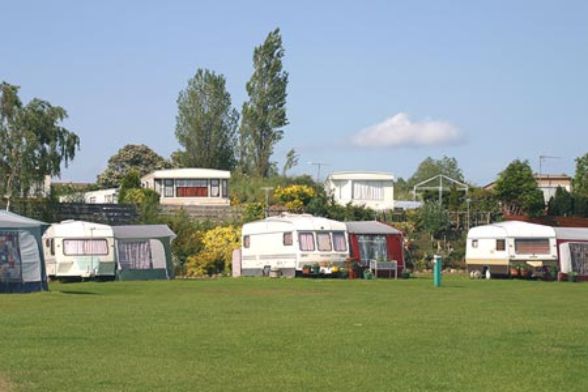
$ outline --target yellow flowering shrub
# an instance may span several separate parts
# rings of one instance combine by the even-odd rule
[[[240,247],[240,238],[241,232],[239,227],[230,225],[216,227],[205,232],[202,237],[202,249],[198,254],[188,257],[186,261],[186,274],[189,276],[198,276],[211,275],[217,273],[229,272],[231,268],[233,250]]]
[[[307,185],[294,184],[284,187],[278,186],[274,192],[274,197],[279,203],[287,208],[289,212],[302,212],[303,208],[317,195],[315,189]]]

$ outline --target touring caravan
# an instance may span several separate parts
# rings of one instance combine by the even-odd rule
[[[282,214],[281,216],[273,217],[245,224],[242,229],[241,275],[246,276],[262,275],[271,268],[278,268],[284,276],[295,276],[297,271],[302,271],[304,265],[319,263],[322,273],[330,273],[332,266],[342,266],[349,255],[347,232],[345,223],[306,214]]]
[[[48,228],[43,237],[44,252],[46,263],[47,275],[51,278],[110,278],[114,279],[116,261],[114,235],[111,226],[89,222],[69,220],[54,224]]]
[[[533,267],[540,267],[550,265],[557,265],[558,257],[555,231],[552,227],[524,222],[514,221],[507,221],[471,228],[468,233],[466,248],[466,263],[468,271],[482,271],[486,266],[492,274],[507,275],[511,264],[516,263],[525,263]]]

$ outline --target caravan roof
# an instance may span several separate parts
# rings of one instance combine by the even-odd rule
[[[319,230],[328,230],[345,231],[346,227],[345,223],[320,217],[315,217],[308,214],[290,214],[286,213],[279,216],[271,217],[261,220],[248,223],[243,226],[243,234],[251,234],[257,232],[266,232],[272,228],[277,231],[282,230],[314,231]]]
[[[124,225],[122,226],[114,226],[113,228],[114,236],[118,239],[140,239],[163,238],[169,238],[174,239],[177,235],[166,225]]]
[[[555,233],[557,239],[572,240],[588,241],[588,228],[583,228],[561,227],[554,227]]]
[[[113,237],[113,232],[112,227],[107,225],[84,221],[69,220],[51,225],[47,231],[45,236],[54,237],[61,237],[63,238],[68,237],[72,238],[79,237]]]
[[[347,229],[349,233],[354,234],[371,234],[378,235],[395,234],[397,235],[403,233],[393,227],[383,223],[375,221],[353,221],[351,222],[346,222]]]
[[[499,222],[488,225],[480,226],[472,228],[468,233],[468,238],[502,238],[511,237],[524,238],[547,237],[555,237],[555,233],[554,228],[548,226],[518,221],[507,221],[503,222]]]

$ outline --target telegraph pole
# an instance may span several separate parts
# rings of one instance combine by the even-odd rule
[[[326,166],[329,164],[322,162],[308,162],[308,164],[315,166],[317,166],[317,175],[316,182],[318,183],[320,180],[320,174],[321,168],[322,166]]]

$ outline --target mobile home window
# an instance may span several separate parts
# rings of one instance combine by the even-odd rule
[[[315,249],[314,241],[314,237],[312,233],[299,233],[299,246],[301,251],[314,251]]]
[[[167,179],[165,180],[164,181],[164,197],[173,197],[174,195],[174,180],[172,179]]]
[[[346,241],[345,234],[341,232],[333,232],[332,234],[334,249],[336,251],[343,252],[347,251],[347,246]]]
[[[496,242],[496,250],[499,251],[504,251],[505,249],[505,240],[503,239],[497,239]]]
[[[288,232],[283,234],[283,245],[286,246],[291,246],[293,243],[293,239],[292,232]]]
[[[547,238],[541,238],[539,239],[515,239],[515,253],[520,254],[550,254],[549,239]]]
[[[211,180],[211,197],[219,197],[220,195],[219,180],[217,179],[213,179],[215,180]]]
[[[249,235],[245,235],[243,238],[243,247],[245,248],[249,248],[250,246],[250,237]]]
[[[68,256],[89,255],[108,255],[108,245],[106,239],[64,239],[63,242],[63,247],[64,255]]]
[[[50,254],[51,256],[55,256],[55,241],[52,237],[50,240]]]
[[[478,246],[478,241],[479,240],[475,239],[471,241],[472,248],[477,248]]]
[[[331,251],[332,247],[330,235],[329,233],[317,233],[317,238],[318,250],[321,251]]]
[[[225,179],[223,179],[222,182],[222,196],[223,198],[227,198],[228,196],[228,181]]]
[[[208,180],[204,179],[182,179],[176,181],[176,197],[208,197]]]

